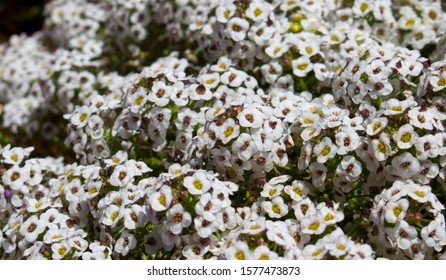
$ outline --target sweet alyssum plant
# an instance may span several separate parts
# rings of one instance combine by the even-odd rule
[[[0,47],[0,230],[0,259],[436,259],[444,259],[446,240],[445,210],[446,172],[446,102],[445,11],[441,1],[347,1],[323,0],[317,1],[109,0],[53,0],[46,5],[44,30],[30,36],[14,36]]]

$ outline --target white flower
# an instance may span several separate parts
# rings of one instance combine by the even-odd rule
[[[252,259],[252,255],[250,250],[248,246],[245,242],[241,241],[237,241],[225,250],[225,255],[226,259],[231,260],[248,260]]]
[[[23,161],[25,157],[29,156],[30,152],[34,150],[34,148],[28,148],[24,149],[19,147],[13,147],[15,148],[7,149],[3,150],[2,155],[4,159],[4,163],[9,164],[18,165]]]
[[[429,184],[429,183],[432,179],[436,178],[439,173],[439,167],[435,164],[434,164],[430,161],[428,160],[421,163],[421,165],[420,170],[416,177],[416,180],[422,184]]]
[[[417,237],[417,232],[415,228],[414,227],[409,225],[406,221],[402,220],[401,220],[396,227],[391,230],[391,236],[392,236],[394,240],[396,240],[398,247],[403,250],[408,250],[411,245],[411,241]]]
[[[433,129],[433,121],[434,119],[433,114],[429,109],[427,110],[421,110],[421,108],[417,107],[410,110],[409,109],[408,115],[410,119],[410,124],[416,127],[424,129],[431,130]]]
[[[62,221],[64,217],[64,215],[54,208],[50,208],[40,215],[40,220],[42,220],[46,223],[48,227],[53,227],[51,226],[56,225]]]
[[[252,106],[248,106],[241,111],[237,116],[237,118],[241,126],[245,127],[254,128],[260,128],[263,124],[264,118],[263,120],[263,115],[256,107],[258,106],[253,105]]]
[[[368,78],[371,82],[375,83],[388,78],[388,77],[392,72],[392,71],[389,66],[388,68],[385,64],[381,59],[375,59],[369,64],[368,65],[366,69],[366,73],[368,74]]]
[[[213,93],[210,88],[207,87],[203,85],[197,84],[193,84],[187,88],[187,91],[189,95],[189,98],[193,100],[211,100],[213,97]]]
[[[392,169],[392,174],[393,174],[400,177],[404,179],[408,179],[414,175],[417,174],[420,168],[420,164],[417,158],[413,157],[411,153],[406,152],[398,156],[394,157],[391,163]]]
[[[357,82],[365,71],[367,67],[367,62],[363,60],[359,60],[359,58],[355,57],[353,57],[351,61],[349,63],[344,71],[344,75],[350,80],[353,82]],[[353,86],[357,83],[352,83]]]
[[[151,208],[157,212],[167,210],[172,202],[173,197],[172,193],[172,189],[169,186],[165,185],[155,192],[150,195],[148,201]]]
[[[317,162],[312,162],[309,167],[311,174],[312,180],[312,184],[318,188],[318,189],[323,190],[324,188],[325,180],[327,176],[327,168],[324,164]]]
[[[90,107],[86,106],[79,107],[71,117],[70,120],[72,124],[80,128],[86,126],[90,117],[92,112],[91,111]]]
[[[358,148],[360,143],[358,134],[353,130],[347,131],[349,130],[345,131],[342,131],[336,134],[335,139],[336,139],[337,149],[337,153],[340,155],[344,155],[348,153],[349,152],[353,151],[357,148]]]
[[[421,20],[414,11],[411,6],[405,6],[401,8],[400,12],[401,16],[398,21],[398,26],[400,29],[407,30],[411,30],[420,25],[421,24]]]
[[[429,201],[431,197],[431,188],[428,186],[421,186],[417,184],[410,184],[409,187],[408,191],[408,195],[415,200],[421,203],[425,203]]]
[[[367,81],[367,87],[371,90],[370,92],[370,96],[374,99],[376,99],[381,96],[387,96],[392,93],[393,89],[394,89],[392,83],[391,83],[386,79],[382,80],[380,80],[375,82],[371,81]]]
[[[302,221],[301,220],[302,233],[309,234],[316,234],[316,235],[320,234],[324,232],[326,228],[326,224],[323,221],[323,217],[319,214],[313,214],[315,215],[311,215],[304,217]]]
[[[197,80],[198,82],[206,87],[210,88],[214,88],[218,85],[220,81],[220,77],[219,73],[215,73],[215,72],[213,73],[206,73],[199,75]]]
[[[246,12],[247,17],[251,19],[256,22],[259,21],[263,20],[267,17],[270,12],[271,8],[270,4],[264,1],[254,1],[250,3]]]
[[[404,124],[406,125],[401,126],[397,132],[393,134],[393,139],[396,143],[400,149],[408,149],[414,145],[417,141],[419,137],[417,133],[414,130],[413,126],[409,124]]]
[[[226,5],[219,5],[217,9],[216,10],[216,15],[217,21],[221,22],[222,23],[227,23],[230,17],[231,18],[235,13],[236,7],[234,4],[230,3],[226,3]]]
[[[213,198],[211,194],[209,193],[205,193],[201,195],[200,199],[196,205],[195,206],[195,212],[206,220],[210,221],[211,220],[215,220],[217,214],[221,209],[221,201],[217,198]]]
[[[28,168],[27,166],[21,168],[17,165],[15,165],[9,169],[3,174],[2,179],[4,185],[9,185],[12,190],[17,190],[24,185],[24,182],[28,180],[29,175]]]
[[[421,236],[428,246],[431,247],[435,248],[436,251],[440,251],[442,248],[441,243],[444,243],[444,240],[446,236],[446,232],[444,227],[445,226],[440,224],[437,220],[433,220],[426,226],[421,230]]]
[[[233,40],[237,42],[245,39],[248,30],[250,25],[248,21],[244,19],[237,17],[233,17],[228,21],[226,30],[226,34]]]
[[[272,184],[270,181],[263,186],[263,189],[261,193],[259,194],[263,197],[268,198],[278,197],[277,196],[281,195],[284,186],[280,184]]]
[[[257,150],[255,143],[254,143],[251,135],[246,133],[241,133],[235,142],[232,143],[232,151],[233,153],[238,155],[238,157],[244,161],[248,161],[251,158],[252,154],[256,152]]]
[[[125,229],[121,235],[119,239],[117,240],[114,248],[116,252],[120,253],[122,256],[126,256],[129,252],[130,250],[135,248],[137,246],[137,242],[136,239],[133,234],[129,234]]]
[[[123,216],[124,212],[124,210],[123,208],[116,205],[109,205],[106,209],[102,218],[102,222],[105,226],[106,225],[113,227],[120,221]]]
[[[207,177],[207,175],[205,171],[200,170],[195,172],[192,176],[188,176],[184,178],[184,183],[183,181],[184,187],[186,187],[188,191],[188,192],[194,195],[197,195],[205,193],[209,190],[211,186],[211,182]]]
[[[386,117],[381,117],[379,118],[375,118],[367,125],[366,130],[367,134],[371,136],[375,135],[381,131],[387,126],[388,120]]]
[[[119,165],[115,167],[113,172],[111,176],[110,177],[110,184],[114,186],[117,186],[122,187],[126,185],[132,180],[135,173],[134,169],[123,165]]]
[[[265,170],[263,171],[269,172],[273,169],[273,165],[272,154],[269,152],[263,152],[259,151],[255,153],[250,161],[253,169],[254,171],[258,171]]]
[[[309,57],[305,56],[302,56],[297,59],[293,60],[292,63],[293,74],[298,77],[305,77],[312,69],[313,71],[313,65],[310,60]]]
[[[390,143],[390,139],[387,133],[381,133],[379,139],[373,139],[371,143],[372,145],[372,150],[375,157],[378,161],[383,161],[387,159],[391,154],[392,150],[391,149]]]
[[[45,229],[46,225],[45,221],[39,219],[37,216],[34,215],[29,218],[21,225],[20,230],[20,234],[24,237],[27,242],[33,242],[37,239],[38,235],[42,233]]]
[[[325,163],[328,159],[332,158],[336,155],[337,147],[338,146],[334,145],[329,137],[324,137],[322,141],[314,147],[314,154],[316,155],[318,163]]]
[[[319,240],[318,240],[316,244],[310,244],[305,246],[302,253],[305,258],[306,259],[310,260],[317,259],[323,259],[326,254],[328,250],[326,249],[325,242],[321,239]]]
[[[335,257],[340,257],[345,255],[352,249],[355,244],[349,237],[344,234],[340,235],[341,236],[336,237],[336,239],[331,242],[328,243],[326,247],[329,251],[330,255],[334,256]]]
[[[49,207],[51,205],[46,197],[42,197],[42,198],[38,200],[34,198],[32,198],[28,199],[26,203],[27,205],[27,211],[31,213],[33,213],[41,211]]]
[[[67,239],[68,235],[68,230],[66,229],[60,229],[57,227],[52,227],[46,232],[43,238],[43,241],[47,244],[56,243],[61,241]]]
[[[170,97],[172,91],[170,87],[169,87],[162,81],[157,81],[153,84],[152,88],[147,96],[147,99],[151,102],[155,103],[156,106],[162,107],[168,104]]]
[[[265,201],[262,203],[262,207],[267,214],[272,218],[279,218],[285,216],[288,212],[288,207],[284,202],[283,198],[279,196],[271,199],[271,201]]]
[[[52,254],[52,258],[55,260],[59,260],[64,258],[71,250],[71,245],[65,240],[64,240],[59,243],[56,243],[52,244],[51,249],[53,253]]]
[[[311,158],[312,151],[312,147],[311,142],[306,142],[301,149],[301,153],[299,157],[298,164],[298,169],[300,170],[304,170],[309,166]]]
[[[283,221],[273,221],[269,220],[265,222],[265,226],[267,230],[266,233],[267,238],[271,241],[284,248],[285,249],[295,248],[296,244],[296,240],[290,235],[288,228],[288,223]]]
[[[124,211],[123,217],[124,217],[124,227],[130,230],[136,229],[136,227],[142,225],[144,222],[146,217],[146,213],[142,206],[135,204],[129,208],[125,208]]]
[[[194,220],[194,225],[196,229],[199,236],[203,238],[207,238],[219,228],[218,222],[217,218],[210,221],[201,216],[197,216]]]
[[[182,205],[180,204],[175,204],[172,208],[167,211],[166,216],[168,222],[169,220],[169,227],[170,231],[174,234],[180,234],[184,228],[188,227],[192,222],[191,215],[189,212],[185,211]]]
[[[335,211],[336,207],[333,208],[327,207],[325,203],[320,203],[317,207],[318,212],[319,212],[323,219],[323,222],[327,225],[333,225],[343,220],[344,218],[344,213],[340,211]]]
[[[236,123],[233,118],[228,118],[222,125],[218,127],[217,133],[217,137],[221,140],[223,144],[226,144],[230,141],[238,136],[240,132],[240,126],[236,124]]]
[[[418,139],[415,143],[416,151],[417,149],[417,158],[420,160],[425,160],[428,158],[434,158],[438,156],[439,151],[439,147],[437,139],[434,135],[430,134],[423,136],[418,138]]]
[[[302,181],[298,180],[294,180],[291,185],[289,185],[285,186],[284,191],[287,194],[295,201],[300,201],[308,195],[310,191],[310,189],[307,182]]]
[[[388,222],[393,224],[404,219],[407,210],[409,206],[409,201],[403,198],[396,201],[389,201],[385,206],[384,213],[385,211],[385,220]]]
[[[357,181],[359,177],[362,173],[362,167],[360,163],[355,157],[348,155],[343,158],[341,162],[338,166],[336,170],[336,173],[340,176],[344,176],[348,181],[352,182]]]
[[[446,72],[442,72],[440,76],[434,75],[430,76],[429,78],[429,82],[432,87],[433,92],[437,92],[445,88],[446,88]]]
[[[353,13],[357,16],[361,16],[362,17],[366,15],[370,12],[373,11],[374,6],[372,2],[365,0],[358,0],[360,1],[355,1],[353,6],[352,9]]]
[[[259,246],[258,245],[252,253],[252,259],[255,260],[272,260],[279,259],[279,257],[277,253],[273,251],[270,250],[267,246],[263,245]]]
[[[243,82],[247,79],[248,75],[246,72],[230,67],[228,70],[221,75],[220,80],[222,83],[230,86],[235,88],[240,87]]]

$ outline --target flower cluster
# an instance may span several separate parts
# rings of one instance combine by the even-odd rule
[[[446,187],[446,100],[445,10],[440,1],[343,0],[295,1],[237,0],[225,1],[203,0],[113,0],[99,1],[77,0],[52,0],[46,5],[44,30],[32,35],[13,36],[0,50],[0,259],[431,259],[446,259],[446,225],[445,221]]]

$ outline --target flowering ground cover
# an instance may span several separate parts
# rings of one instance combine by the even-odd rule
[[[446,231],[445,217],[446,167],[446,13],[440,1],[396,0],[311,0],[240,0],[236,1],[198,0],[52,0],[46,4],[44,29],[32,35],[13,36],[0,47],[0,259],[445,259]]]

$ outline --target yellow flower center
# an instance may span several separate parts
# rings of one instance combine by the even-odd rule
[[[414,194],[415,194],[419,197],[421,198],[425,197],[425,193],[419,190],[415,191]]]
[[[293,189],[294,193],[295,193],[300,196],[304,195],[303,194],[302,190],[300,188],[296,187]]]
[[[299,64],[297,67],[298,69],[302,71],[306,69],[308,65],[309,64],[304,63],[303,64]]]
[[[240,250],[235,254],[236,259],[240,260],[244,260],[245,258],[244,252]]]
[[[196,179],[193,181],[193,185],[197,190],[201,190],[203,186],[202,182],[200,180]]]
[[[86,120],[87,116],[87,115],[88,114],[84,113],[82,114],[81,114],[79,118],[80,122],[84,122]]]
[[[411,140],[411,136],[412,137],[410,133],[407,132],[403,134],[401,138],[401,141],[405,143],[407,143]]]
[[[401,213],[403,210],[401,206],[396,206],[393,208],[393,212],[396,217],[398,217]]]
[[[381,142],[379,142],[378,147],[378,149],[380,152],[385,154],[386,152],[386,148],[385,143]]]
[[[319,255],[322,251],[321,249],[317,249],[319,250],[315,250],[312,254],[313,257],[315,257]]]
[[[305,124],[312,124],[315,122],[313,120],[309,118],[305,118],[304,121]]]
[[[116,211],[112,213],[110,218],[111,218],[112,221],[116,220],[117,216],[118,218],[119,213],[120,212]]]
[[[366,3],[362,3],[360,6],[360,8],[361,12],[365,12],[368,8],[368,4]]]
[[[139,96],[135,99],[135,103],[136,105],[140,105],[142,102],[144,98],[144,97],[140,95],[141,96]]]
[[[313,52],[313,48],[309,46],[308,45],[305,49],[305,51],[308,53],[306,54],[311,54]]]
[[[396,111],[402,111],[402,110],[401,106],[393,106],[391,109],[391,110]]]
[[[66,253],[67,249],[64,247],[62,247],[58,249],[59,256],[60,255],[64,255]]]
[[[373,126],[373,131],[374,131],[378,130],[381,126],[381,123],[380,122],[376,122]]]
[[[277,214],[280,214],[281,210],[279,205],[275,204],[273,204],[272,207],[273,212]]]
[[[166,206],[166,199],[164,195],[162,193],[158,199],[158,201],[161,205]]]
[[[329,213],[325,216],[324,220],[327,221],[329,221],[333,219],[334,217],[334,215],[330,213]]]
[[[272,196],[276,193],[277,190],[274,188],[269,191],[269,195]]]
[[[254,11],[254,15],[257,17],[261,15],[263,12],[260,8],[256,8]]]
[[[224,131],[224,135],[225,137],[229,137],[233,133],[234,129],[232,126],[228,126]]]
[[[18,158],[18,155],[16,154],[12,154],[10,158],[14,161],[17,162]]]
[[[330,152],[331,148],[329,146],[325,146],[322,150],[321,153],[323,156],[327,156]]]
[[[309,229],[315,231],[319,228],[320,223],[316,221],[314,222],[309,225]]]
[[[227,20],[228,19],[230,15],[230,11],[228,10],[227,9],[224,13],[224,16]]]

